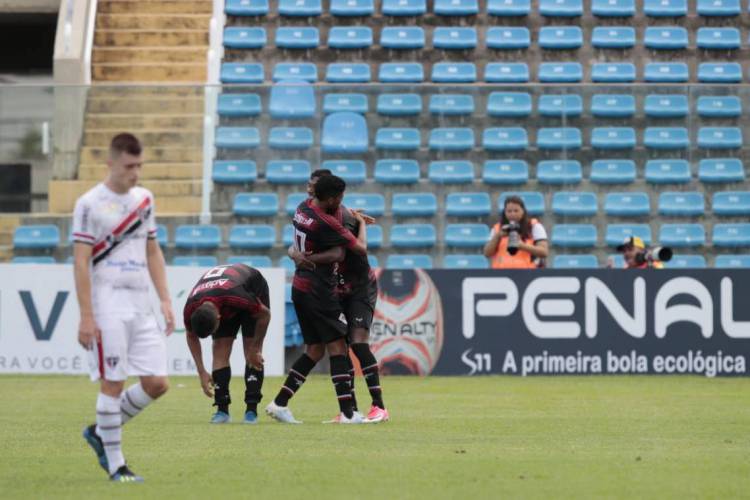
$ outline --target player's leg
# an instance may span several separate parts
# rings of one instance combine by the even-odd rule
[[[355,419],[352,405],[351,386],[351,378],[349,374],[349,361],[347,355],[348,350],[344,336],[339,336],[339,338],[329,341],[326,346],[329,354],[331,379],[336,393],[340,411],[340,415],[333,422],[342,423],[362,423],[361,417]]]
[[[213,338],[212,352],[213,358],[212,363],[212,376],[214,384],[214,404],[217,408],[216,413],[212,416],[211,423],[226,423],[230,421],[229,408],[231,401],[229,387],[231,379],[231,369],[229,361],[234,340],[234,337],[221,336]]]
[[[244,335],[245,328],[243,324],[243,347],[246,361],[245,368],[245,397],[246,409],[244,423],[257,423],[257,407],[262,398],[262,387],[264,379],[264,371],[262,366],[259,370],[251,365],[251,360],[256,359],[257,354],[259,354],[259,349],[255,344],[252,337]]]
[[[295,361],[290,369],[286,379],[278,393],[274,399],[266,408],[266,413],[276,420],[285,423],[300,423],[293,416],[291,412],[288,408],[288,402],[299,390],[306,380],[310,372],[325,353],[325,348],[323,344],[319,343],[313,344],[306,344],[304,353]]]

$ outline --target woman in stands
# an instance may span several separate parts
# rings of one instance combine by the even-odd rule
[[[491,267],[497,269],[533,269],[538,267],[548,255],[547,231],[537,219],[529,217],[523,200],[517,196],[510,196],[505,200],[500,222],[493,226],[490,237],[484,248],[484,255],[491,259]]]

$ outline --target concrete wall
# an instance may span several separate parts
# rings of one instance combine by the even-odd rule
[[[60,6],[60,0],[0,0],[0,13],[53,13],[57,12]]]

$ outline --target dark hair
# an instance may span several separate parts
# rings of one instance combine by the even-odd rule
[[[193,312],[190,318],[191,327],[191,331],[200,338],[205,338],[209,336],[216,327],[218,319],[216,308],[208,302],[204,302]]]
[[[328,169],[317,169],[312,172],[310,176],[310,180],[316,179],[321,177],[324,176],[332,175],[332,171]]]
[[[109,149],[110,156],[114,157],[118,156],[122,153],[127,153],[134,156],[140,155],[142,151],[142,147],[140,142],[133,134],[127,133],[120,133],[112,138]]]
[[[531,222],[524,202],[522,198],[515,195],[507,197],[504,202],[501,217],[501,225],[505,225],[510,222],[505,213],[505,208],[511,203],[518,205],[523,209],[523,216],[519,222],[520,228],[519,234],[525,239],[531,237]]]
[[[341,178],[334,175],[326,175],[321,177],[320,177],[314,186],[314,190],[315,198],[320,201],[324,201],[338,196],[344,192],[346,188],[346,182]]]

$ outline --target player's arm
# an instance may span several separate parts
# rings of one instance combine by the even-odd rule
[[[186,330],[186,341],[197,370],[203,391],[208,397],[213,397],[213,391],[212,393],[213,383],[211,374],[207,372],[203,363],[202,354],[202,349],[199,337],[189,330]]]
[[[149,273],[160,300],[160,308],[166,322],[166,334],[169,335],[173,332],[175,321],[168,289],[166,274],[166,267],[164,257],[158,242],[154,237],[147,240],[147,262]]]
[[[250,362],[255,369],[262,370],[264,362],[262,355],[262,350],[263,344],[271,318],[270,309],[259,302],[254,310],[251,314],[255,324],[255,328],[253,337],[249,341],[251,356]]]
[[[87,349],[91,349],[95,340],[100,341],[100,332],[94,321],[91,291],[92,287],[91,285],[90,264],[93,249],[92,245],[75,241],[73,250],[74,258],[74,278],[80,315],[80,319],[78,339],[80,344]]]
[[[297,267],[302,267],[310,269],[314,269],[316,264],[329,264],[342,261],[344,259],[345,253],[343,247],[338,246],[319,253],[303,253],[298,250],[292,244],[288,250],[288,255],[295,263]]]

